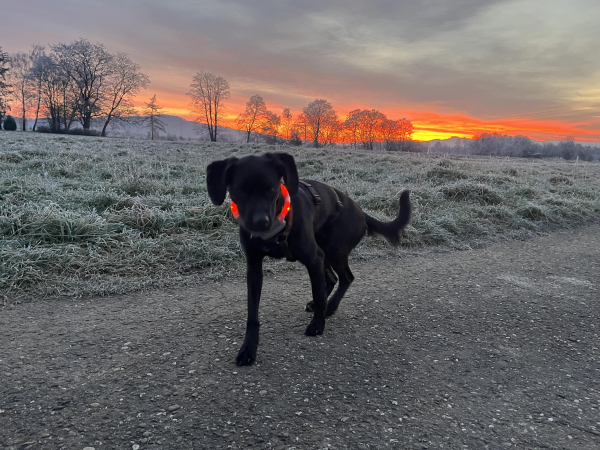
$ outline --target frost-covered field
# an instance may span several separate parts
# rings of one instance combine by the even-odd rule
[[[11,132],[0,132],[0,297],[4,302],[58,296],[83,296],[121,293],[145,287],[187,283],[202,277],[220,276],[243,270],[243,259],[238,245],[237,226],[225,205],[216,207],[210,204],[205,185],[205,166],[214,159],[268,151],[286,151],[295,155],[301,177],[324,181],[350,194],[367,212],[382,219],[395,216],[400,190],[411,189],[414,212],[412,225],[405,232],[403,247],[420,248],[435,246],[447,249],[463,249],[500,239],[517,238],[586,223],[600,215],[600,164],[580,164],[558,160],[497,159],[418,154],[377,154],[340,149],[310,149],[256,145],[219,144],[112,139]],[[397,254],[381,238],[368,238],[352,255],[363,258]],[[277,271],[280,264],[272,263],[269,268]]]

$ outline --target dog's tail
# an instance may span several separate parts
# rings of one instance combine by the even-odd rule
[[[409,195],[409,191],[406,190],[401,193],[399,204],[399,211],[396,219],[390,222],[382,222],[370,216],[365,213],[366,221],[369,235],[378,234],[384,237],[393,245],[398,245],[400,241],[400,236],[403,229],[410,223],[412,210]]]

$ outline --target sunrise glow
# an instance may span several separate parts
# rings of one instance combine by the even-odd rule
[[[512,136],[522,135],[538,141],[553,140],[562,140],[569,136],[575,137],[578,142],[594,142],[600,140],[600,127],[592,121],[569,122],[557,120],[543,119],[536,120],[535,117],[524,117],[489,120],[469,116],[465,114],[451,114],[411,109],[403,110],[395,107],[388,110],[380,109],[390,119],[406,118],[411,121],[415,128],[413,139],[417,141],[442,140],[454,137],[470,139],[482,133],[497,133]],[[189,98],[184,95],[170,96],[157,90],[159,103],[164,107],[163,113],[178,116],[193,122],[197,118],[189,109]],[[220,125],[224,127],[236,128],[235,119],[244,110],[246,99],[236,95],[226,102],[226,107],[220,120]],[[365,104],[358,104],[354,102],[349,104],[333,104],[340,120],[344,120],[349,111],[360,108],[370,108]],[[286,105],[268,103],[268,94],[264,94],[268,108],[279,114]],[[295,107],[289,106],[294,117],[301,114],[303,106]],[[143,94],[135,102],[140,112],[143,107]],[[145,95],[150,97],[155,92],[150,89]]]
[[[224,77],[231,85],[231,96],[221,118],[221,126],[232,127],[250,97],[260,93],[270,111],[279,114],[287,106],[296,118],[305,106],[317,98],[329,101],[342,121],[354,109],[376,109],[394,121],[406,117],[414,126],[413,139],[421,141],[454,137],[471,138],[484,132],[526,136],[536,140],[561,140],[569,136],[583,142],[600,142],[600,102],[597,15],[600,7],[584,0],[535,2],[480,2],[437,5],[415,2],[411,5],[349,2],[343,5],[316,4],[300,8],[285,5],[274,9],[262,4],[251,7],[242,2],[147,2],[141,21],[138,10],[129,8],[126,1],[107,9],[98,4],[85,5],[87,15],[97,20],[86,24],[80,21],[75,10],[67,7],[48,8],[46,3],[34,0],[25,15],[15,3],[6,5],[1,12],[5,18],[0,29],[0,45],[5,52],[27,52],[33,44],[43,44],[48,52],[51,44],[69,42],[80,37],[104,44],[110,52],[126,52],[149,77],[152,84],[138,95],[134,102],[139,111],[155,93],[163,113],[191,120],[197,119],[189,110],[188,88],[197,71],[209,71]]]

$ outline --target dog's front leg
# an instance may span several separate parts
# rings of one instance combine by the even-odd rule
[[[326,282],[324,262],[324,256],[320,248],[315,257],[305,263],[308,270],[311,282],[314,308],[314,315],[312,320],[305,332],[305,335],[312,336],[321,335],[325,327],[325,315],[327,300]]]
[[[263,278],[262,266],[263,256],[247,256],[247,279],[248,301],[248,311],[246,332],[243,344],[236,358],[236,364],[239,366],[244,366],[252,364],[256,358],[258,342],[259,342],[259,326],[258,314]]]

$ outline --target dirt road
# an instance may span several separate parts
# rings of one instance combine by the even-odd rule
[[[600,224],[527,241],[502,243],[478,250],[406,257],[352,265],[357,279],[321,337],[309,338],[302,334],[311,317],[302,310],[309,298],[309,282],[304,270],[266,277],[261,310],[262,328],[257,365],[238,369],[233,363],[243,336],[245,317],[245,286],[243,278],[186,289],[80,301],[53,301],[18,305],[0,312],[0,447],[10,449],[147,449],[294,448],[298,449],[435,448],[541,448],[600,449]]]

